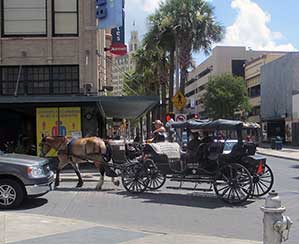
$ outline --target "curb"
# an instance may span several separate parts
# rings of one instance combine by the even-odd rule
[[[257,154],[268,156],[276,158],[284,159],[289,160],[295,161],[299,161],[299,159],[297,159],[285,156],[275,155],[268,153],[261,152],[257,150]]]

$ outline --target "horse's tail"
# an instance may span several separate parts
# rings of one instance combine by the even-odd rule
[[[106,153],[102,155],[104,162],[108,163],[112,158],[112,148],[108,141],[105,141],[106,149]]]

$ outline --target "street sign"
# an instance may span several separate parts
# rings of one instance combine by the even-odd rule
[[[123,56],[127,54],[127,46],[125,44],[119,43],[115,43],[111,45],[110,50],[111,54],[117,55],[119,56]]]
[[[176,114],[175,117],[175,121],[178,122],[185,122],[187,119],[187,115],[185,114]]]
[[[173,96],[172,101],[176,108],[180,111],[185,107],[187,101],[186,98],[181,91],[178,91],[174,97]]]

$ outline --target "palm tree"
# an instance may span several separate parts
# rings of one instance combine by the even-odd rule
[[[173,32],[169,27],[168,24],[163,22],[163,17],[160,11],[156,11],[156,12],[148,17],[148,20],[151,27],[145,39],[146,44],[148,47],[155,48],[159,47],[160,49],[164,51],[164,55],[168,62],[168,74],[164,74],[163,79],[168,79],[164,76],[169,75],[168,92],[168,101],[169,105],[168,110],[173,112],[173,106],[171,98],[173,97],[174,87],[174,82],[175,60],[175,36]],[[167,99],[165,93],[165,100]],[[166,89],[165,92],[166,94]]]
[[[212,6],[204,0],[168,0],[160,5],[159,12],[160,23],[164,29],[171,30],[175,38],[175,43],[179,51],[178,55],[180,62],[181,76],[180,89],[183,93],[185,88],[185,83],[187,79],[187,71],[191,64],[192,51],[203,51],[207,53],[211,50],[212,44],[221,40],[223,33],[223,28],[215,20]]]

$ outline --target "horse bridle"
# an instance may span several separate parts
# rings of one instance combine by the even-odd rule
[[[44,145],[46,145],[50,147],[51,148],[53,147],[48,143],[47,142],[47,136],[44,136],[41,141],[41,146],[42,144],[41,149],[41,151],[40,156],[43,157],[45,156],[45,154],[43,150],[44,149]],[[57,152],[61,151],[61,148],[66,140],[65,136],[64,139],[60,144],[57,149],[55,148],[54,148]]]

